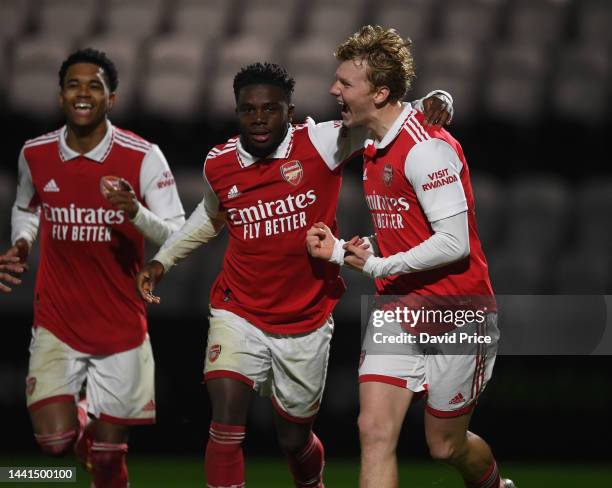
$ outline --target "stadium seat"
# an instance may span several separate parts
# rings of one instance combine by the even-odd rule
[[[233,81],[236,71],[224,71],[216,74],[210,85],[209,96],[207,103],[207,111],[209,117],[226,121],[233,120],[235,113],[236,104],[233,89]]]
[[[137,41],[113,37],[114,36],[104,36],[91,38],[80,43],[79,47],[91,47],[105,52],[116,65],[119,75],[119,83],[117,95],[117,102],[113,108],[111,116],[112,120],[118,122],[123,121],[130,116],[132,108],[135,106],[136,87],[141,69],[140,46]]]
[[[553,269],[555,293],[564,294],[610,294],[612,290],[612,256],[603,250],[596,251],[585,249],[572,249],[561,257],[555,264]]]
[[[441,20],[441,33],[443,38],[450,40],[457,40],[462,42],[469,41],[492,42],[497,38],[498,28],[499,12],[503,2],[502,0],[454,0],[443,3],[442,10],[444,13]]]
[[[336,100],[329,93],[329,89],[334,76],[326,76],[320,73],[313,73],[306,70],[299,70],[292,73],[296,81],[293,102],[296,106],[295,121],[300,123],[304,120],[306,116],[311,116],[317,121],[328,120],[340,117],[339,107]]]
[[[224,0],[208,0],[204,2],[200,0],[179,0],[173,4],[170,14],[170,31],[179,36],[199,38],[218,38],[224,36],[228,22],[232,15],[232,2]]]
[[[142,105],[144,110],[150,114],[173,120],[184,121],[192,120],[199,115],[202,104],[202,91],[205,85],[206,62],[209,45],[201,41],[197,42],[194,38],[173,37],[157,39],[150,47],[148,65],[143,81]]]
[[[550,275],[550,267],[543,254],[527,249],[521,252],[511,246],[506,246],[487,255],[490,276],[493,288],[496,294],[528,294],[551,293],[551,286],[548,282]]]
[[[263,40],[256,37],[246,36],[237,36],[229,39],[220,46],[218,56],[218,69],[223,72],[236,72],[241,68],[251,63],[268,61],[273,62],[279,61],[279,56],[276,52],[274,42]]]
[[[363,2],[353,2],[353,4],[347,6],[342,2],[328,2],[318,1],[311,6],[307,15],[305,31],[305,36],[318,37],[327,37],[337,42],[340,41],[360,28],[362,24],[362,6]]]
[[[299,5],[297,0],[290,1],[268,0],[260,0],[253,2],[246,2],[244,11],[240,15],[239,27],[238,31],[240,35],[256,37],[263,39],[270,40],[291,39],[295,38],[296,27],[295,16]]]
[[[581,0],[578,5],[579,9],[579,14],[577,20],[578,39],[582,42],[596,46],[610,47],[612,44],[612,29],[609,28],[612,24],[612,3],[608,0]]]
[[[7,248],[10,242],[11,209],[15,199],[16,187],[16,178],[6,170],[0,170],[0,213],[3,217],[0,221],[0,242],[2,253]],[[12,164],[14,168],[18,167],[16,159]],[[9,167],[11,163],[10,161],[6,161],[6,166]]]
[[[469,122],[476,110],[478,82],[482,63],[482,53],[476,44],[470,42],[446,41],[439,43],[428,45],[422,49],[419,62],[417,57],[417,94],[425,94],[433,88],[442,88],[452,93],[455,101],[456,118],[454,122],[461,123]]]
[[[577,190],[576,223],[577,246],[586,253],[591,252],[595,253],[602,252],[612,253],[612,227],[609,223],[612,212],[612,180],[607,174],[600,177],[589,179],[581,184]]]
[[[67,38],[68,39],[76,39],[91,35],[94,30],[96,20],[99,14],[98,7],[100,3],[96,0],[45,0],[40,2],[37,10],[38,20],[38,34],[41,36]]]
[[[568,9],[570,0],[516,0],[511,5],[510,13],[508,21],[508,34],[511,41],[524,43],[545,44],[552,45],[562,40],[565,34]]]
[[[561,117],[568,119],[575,119],[585,124],[600,124],[607,117],[610,99],[610,80],[612,72],[611,51],[604,46],[586,45],[568,46],[562,49],[562,54],[556,73],[552,93],[553,105],[557,114]]]
[[[537,252],[545,255],[562,247],[566,240],[567,225],[568,221],[567,216],[570,204],[570,195],[566,181],[553,173],[532,174],[516,177],[508,189],[508,226],[505,244],[518,253],[525,252]]]
[[[284,52],[285,57],[282,63],[292,75],[299,71],[314,73],[318,73],[322,76],[327,78],[331,84],[337,65],[337,61],[333,54],[337,44],[328,38],[308,37],[300,40],[295,43],[291,43]]]
[[[17,113],[42,120],[59,116],[60,112],[57,98],[59,89],[57,73],[62,62],[69,53],[70,45],[64,40],[53,38],[36,38],[22,39],[15,47],[13,62],[12,75],[7,87],[7,98],[12,109]]]
[[[502,45],[493,49],[489,57],[490,61],[487,74],[484,81],[484,101],[488,115],[516,123],[528,124],[535,123],[542,114],[545,79],[548,73],[548,58],[544,49],[538,46],[515,44],[513,45]]]
[[[16,38],[22,34],[28,27],[29,2],[21,0],[3,0],[0,4],[0,39],[7,40],[11,40]]]
[[[164,9],[165,5],[164,0],[109,0],[107,8],[105,10],[106,16],[104,24],[104,34],[110,37],[128,39],[134,42],[141,41],[150,37],[158,33],[164,13]]]
[[[498,178],[490,174],[479,172],[475,172],[471,174],[471,182],[475,201],[476,219],[480,238],[486,254],[492,251],[499,245],[503,233],[502,225],[506,220],[506,203],[505,186],[501,184]]]
[[[432,2],[425,0],[386,0],[380,7],[376,9],[373,15],[372,22],[381,26],[394,28],[404,37],[408,37],[418,45],[419,41],[428,39],[431,33],[432,15]]]

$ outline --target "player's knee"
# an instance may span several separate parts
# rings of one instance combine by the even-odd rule
[[[462,450],[463,442],[451,439],[434,439],[432,440],[428,440],[428,444],[430,455],[434,460],[442,462],[451,462],[459,456]]]
[[[72,451],[75,442],[77,438],[77,434],[76,430],[69,430],[71,431],[49,434],[35,434],[36,441],[44,453],[56,457],[60,457]]]
[[[367,413],[361,413],[358,419],[358,423],[360,438],[362,445],[383,444],[391,445],[395,436],[392,423],[378,416]]]
[[[308,432],[307,435],[297,434],[290,434],[284,433],[278,435],[278,439],[279,445],[281,449],[286,455],[293,456],[297,455],[303,451],[307,444],[310,436],[310,432]]]

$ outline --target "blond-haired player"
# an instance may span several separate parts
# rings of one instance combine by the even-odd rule
[[[364,153],[364,191],[376,231],[379,256],[352,244],[336,240],[324,224],[316,224],[308,233],[307,243],[312,256],[347,264],[375,279],[378,295],[425,296],[476,296],[496,307],[488,275],[488,268],[478,237],[474,215],[474,203],[467,164],[459,144],[444,128],[428,126],[410,104],[402,101],[415,75],[409,40],[404,40],[395,30],[367,25],[338,46],[336,53],[339,64],[330,92],[342,106],[342,121],[347,128],[363,126],[370,130]],[[484,440],[467,430],[478,396],[491,376],[496,350],[495,345],[475,348],[470,355],[430,355],[420,349],[407,347],[403,353],[375,350],[368,339],[373,331],[368,329],[364,342],[363,361],[360,367],[360,407],[359,426],[362,451],[361,488],[385,488],[398,486],[396,447],[404,417],[415,395],[425,391],[428,395],[425,422],[426,437],[431,456],[457,468],[469,488],[510,488],[515,485],[509,480],[501,480],[492,452]],[[492,337],[497,333],[495,313],[487,313],[484,327]]]

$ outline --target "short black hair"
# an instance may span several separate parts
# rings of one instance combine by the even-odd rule
[[[64,60],[59,71],[59,84],[61,88],[63,86],[66,74],[69,67],[78,63],[85,63],[94,64],[102,68],[110,88],[111,93],[116,91],[118,86],[118,72],[114,63],[107,57],[106,53],[92,48],[84,48],[76,51],[69,55],[67,59]]]
[[[242,68],[234,78],[233,86],[236,102],[238,99],[240,90],[246,86],[258,84],[271,85],[277,86],[282,89],[289,103],[291,102],[291,98],[294,90],[295,81],[288,73],[285,68],[277,64],[267,62],[263,63],[258,62]]]

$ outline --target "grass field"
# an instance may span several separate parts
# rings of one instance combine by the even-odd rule
[[[504,474],[513,478],[519,488],[559,488],[612,487],[612,466],[596,465],[589,466],[565,464],[554,465],[522,464],[504,464]],[[201,459],[192,457],[146,457],[134,455],[129,457],[131,488],[183,488],[204,486]],[[431,462],[418,463],[401,465],[400,477],[402,486],[413,488],[450,488],[463,486],[459,477],[447,467]],[[260,460],[248,459],[247,464],[247,487],[252,488],[288,488],[292,486],[286,466],[281,460]],[[358,467],[356,461],[330,459],[327,463],[325,475],[326,488],[352,488],[357,486]],[[27,466],[31,467],[54,466],[74,466],[74,460],[68,459],[50,460],[41,456],[2,456],[0,458],[0,466]],[[55,487],[89,487],[87,474],[79,468],[76,483],[0,483],[0,486],[37,487],[48,485]]]

